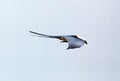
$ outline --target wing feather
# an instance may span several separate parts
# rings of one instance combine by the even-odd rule
[[[28,32],[38,35],[42,37],[51,38],[56,38],[60,40],[64,40],[61,42],[67,42],[67,40],[63,37],[65,36],[54,36],[42,34],[36,32],[30,31]]]
[[[53,36],[48,35],[37,33],[38,32],[29,31],[31,33],[38,35],[42,37],[51,38],[55,37]]]

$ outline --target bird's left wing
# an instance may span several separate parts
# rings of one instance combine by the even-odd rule
[[[65,37],[68,42],[69,45],[67,49],[72,49],[81,47],[84,43],[82,39],[76,38],[71,36],[67,36]]]

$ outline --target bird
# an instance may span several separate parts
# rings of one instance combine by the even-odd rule
[[[31,33],[35,35],[38,35],[39,37],[52,38],[58,39],[61,40],[61,43],[68,43],[68,47],[65,49],[69,50],[67,49],[73,49],[82,47],[84,44],[88,44],[87,41],[81,38],[80,38],[76,35],[65,35],[61,36],[63,35],[59,36],[55,36],[43,34],[32,31],[28,31]]]

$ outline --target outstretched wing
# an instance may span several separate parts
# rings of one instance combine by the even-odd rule
[[[36,32],[30,31],[29,32],[37,35],[42,37],[51,38],[56,38],[60,40],[62,40],[62,42],[67,42],[67,40],[63,37],[65,36],[54,36],[42,34]]]
[[[42,34],[36,32],[30,31],[29,32],[42,37],[50,38],[54,38],[56,36],[53,36]]]
[[[84,43],[84,40],[74,37],[70,36],[66,36],[65,38],[67,39],[69,45],[67,49],[72,49],[81,47]]]

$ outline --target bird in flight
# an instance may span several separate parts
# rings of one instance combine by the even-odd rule
[[[30,31],[29,32],[36,35],[37,35],[41,37],[50,38],[55,38],[61,40],[61,42],[68,43],[68,48],[66,49],[70,49],[79,48],[85,44],[87,44],[87,41],[83,39],[79,38],[77,37],[79,36],[74,35],[70,35],[58,36],[54,36],[42,34],[36,32]]]

